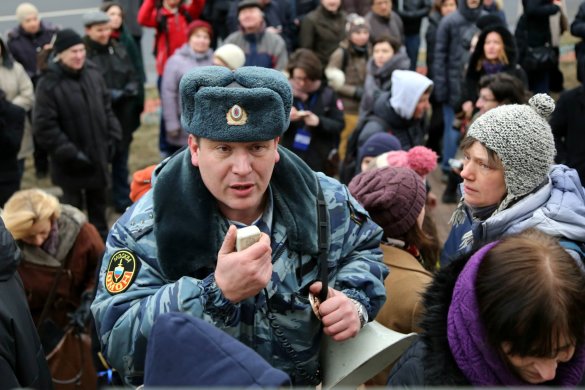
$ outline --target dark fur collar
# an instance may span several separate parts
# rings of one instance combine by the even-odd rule
[[[458,367],[451,353],[447,338],[447,317],[454,287],[457,277],[466,263],[466,259],[461,259],[453,262],[446,267],[441,269],[435,276],[433,282],[427,290],[423,297],[425,311],[425,315],[420,325],[423,330],[420,339],[425,343],[426,351],[424,363],[425,385],[433,386],[453,386],[470,385],[468,381]]]
[[[159,172],[155,182],[153,196],[155,219],[154,230],[158,251],[158,258],[164,275],[174,281],[184,275],[202,278],[214,270],[218,252],[228,227],[220,214],[215,200],[202,182],[199,170],[191,165],[190,150],[186,149],[171,158]],[[318,253],[316,203],[318,183],[314,172],[294,154],[279,146],[280,160],[276,165],[271,180],[274,204],[274,216],[286,227],[288,246],[291,250],[307,254],[314,254]]]

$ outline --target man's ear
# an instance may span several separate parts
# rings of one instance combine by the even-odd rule
[[[278,163],[280,159],[280,155],[278,150],[278,146],[280,139],[280,137],[276,137],[275,142],[275,163]]]
[[[188,137],[188,147],[190,151],[191,155],[191,161],[193,166],[198,167],[199,154],[200,150],[196,137],[191,134]]]

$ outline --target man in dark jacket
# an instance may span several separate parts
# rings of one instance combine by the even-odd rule
[[[30,314],[22,282],[16,271],[20,261],[20,251],[0,218],[0,379],[0,389],[5,390],[24,387],[38,389],[52,389],[52,381],[42,347]]]
[[[432,4],[432,0],[405,0],[401,1],[398,1],[397,12],[401,19],[404,25],[404,43],[408,55],[411,61],[410,70],[416,70],[419,49],[421,40],[420,31],[422,20],[429,15]]]
[[[63,191],[62,202],[83,209],[85,199],[89,220],[98,230],[104,239],[107,235],[106,206],[106,197],[108,181],[108,162],[113,157],[116,145],[121,138],[121,128],[111,108],[110,94],[100,73],[94,64],[86,60],[86,52],[81,37],[70,28],[58,32],[54,47],[54,60],[51,60],[48,70],[40,79],[36,92],[36,105],[33,117],[33,130],[40,143],[51,155],[51,176],[53,183],[60,186]]]
[[[465,53],[466,49],[462,43],[463,37],[469,34],[470,30],[476,30],[475,23],[480,16],[486,12],[481,9],[482,0],[458,0],[458,9],[441,20],[437,31],[433,67],[436,101],[442,105],[444,124],[443,145],[441,169],[447,174],[451,169],[447,161],[455,156],[460,135],[459,131],[454,130],[452,125],[458,105],[461,101],[461,84],[463,76],[463,62],[466,58]]]
[[[120,124],[122,131],[122,141],[118,145],[112,161],[112,198],[116,212],[122,213],[132,203],[129,198],[130,189],[128,179],[129,175],[128,164],[128,156],[133,132],[140,126],[140,117],[142,106],[139,94],[141,79],[140,75],[135,69],[131,59],[124,46],[111,39],[111,29],[109,24],[110,18],[104,11],[94,11],[84,15],[83,19],[86,30],[86,35],[83,39],[86,47],[87,57],[97,65],[104,79],[110,94],[112,108]]]
[[[50,23],[42,21],[39,16],[38,11],[31,3],[21,3],[16,10],[16,15],[19,25],[13,28],[7,35],[7,42],[8,48],[15,60],[22,64],[32,81],[36,85],[39,76],[37,64],[37,55],[51,40],[58,29]]]

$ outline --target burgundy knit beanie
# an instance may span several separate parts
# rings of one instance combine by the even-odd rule
[[[401,238],[416,222],[419,215],[425,204],[426,196],[426,190],[423,182],[416,172],[408,168],[399,168],[388,167],[366,171],[353,178],[349,184],[349,189],[351,193],[363,206],[369,213],[371,217],[384,231],[384,238]]]

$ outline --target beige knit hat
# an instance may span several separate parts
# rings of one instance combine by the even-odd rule
[[[16,9],[15,15],[19,23],[23,22],[29,15],[34,14],[38,15],[39,13],[38,9],[37,9],[33,4],[29,3],[24,2],[26,3],[21,3]]]
[[[218,48],[214,53],[214,56],[224,63],[230,70],[234,70],[238,68],[243,66],[245,62],[245,54],[241,48],[236,45],[229,43],[227,43]]]

